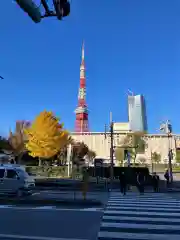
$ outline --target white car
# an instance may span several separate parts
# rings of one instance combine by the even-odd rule
[[[31,194],[35,186],[35,181],[32,176],[29,176],[24,167],[14,164],[0,164],[0,194],[14,194],[20,197],[26,194]]]

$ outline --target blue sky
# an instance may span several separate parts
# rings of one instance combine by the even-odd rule
[[[157,133],[160,122],[168,118],[172,121],[174,132],[180,132],[180,112],[178,108],[180,101],[179,97],[180,85],[180,0],[116,0],[110,1],[100,0],[96,1],[88,0],[71,0],[72,6],[71,16],[60,22],[54,18],[44,20],[39,24],[34,24],[28,16],[11,0],[1,0],[1,5],[0,24],[0,73],[4,78],[1,82],[1,105],[0,134],[6,134],[9,128],[14,126],[16,120],[32,120],[41,111],[45,109],[55,111],[61,118],[68,130],[73,130],[75,118],[74,111],[77,104],[77,98],[79,82],[79,71],[81,55],[81,46],[84,38],[85,44],[85,57],[87,72],[87,103],[90,111],[89,118],[90,130],[95,131],[104,131],[104,125],[109,119],[109,111],[113,112],[113,121],[127,121],[127,89],[131,89],[134,93],[146,95],[149,132]]]

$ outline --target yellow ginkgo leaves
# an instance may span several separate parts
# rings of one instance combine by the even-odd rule
[[[59,119],[54,116],[52,112],[42,111],[36,118],[32,124],[31,127],[25,130],[25,134],[27,135],[28,139],[28,141],[26,145],[27,150],[30,152],[29,154],[34,157],[47,158],[49,158],[53,156],[58,153],[58,151],[62,148],[68,143],[69,137],[68,133],[67,131],[63,129],[63,124],[59,124]]]

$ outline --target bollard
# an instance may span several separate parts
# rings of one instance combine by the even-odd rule
[[[83,182],[82,191],[83,199],[86,200],[87,193],[88,189],[88,182],[86,181]]]
[[[82,191],[83,199],[86,200],[87,193],[88,189],[88,184],[89,180],[88,169],[84,167],[82,170],[83,178]]]

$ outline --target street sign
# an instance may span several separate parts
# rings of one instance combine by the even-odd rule
[[[94,166],[95,168],[100,167],[104,166],[103,165],[103,159],[97,158],[98,159],[94,159]]]
[[[104,162],[102,158],[97,158],[95,159],[94,160],[95,175],[98,179],[98,177],[102,177],[103,175],[103,171],[102,166],[103,168],[103,162]],[[97,181],[98,183],[98,180]]]

